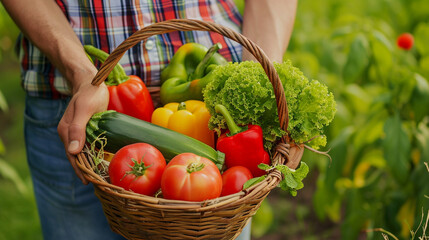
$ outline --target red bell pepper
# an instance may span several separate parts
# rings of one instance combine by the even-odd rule
[[[221,113],[226,121],[228,128],[228,130],[219,137],[217,141],[217,149],[225,154],[225,163],[228,169],[234,166],[242,166],[249,169],[254,177],[258,177],[264,175],[266,172],[258,168],[258,165],[262,163],[270,165],[270,156],[264,149],[262,128],[257,125],[249,125],[245,127],[241,127],[237,126],[226,108],[222,105],[219,104],[215,106],[216,112]]]
[[[114,110],[118,112],[150,122],[154,107],[150,93],[142,80],[137,76],[133,75],[127,76],[122,66],[118,63],[108,77],[107,81],[105,82],[108,87],[110,100],[109,98],[108,110]],[[88,55],[96,58],[101,62],[105,61],[109,55],[105,52],[90,45],[85,45],[84,48]]]

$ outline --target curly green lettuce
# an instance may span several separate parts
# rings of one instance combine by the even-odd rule
[[[203,91],[205,103],[212,116],[209,122],[209,128],[218,132],[227,127],[222,115],[215,112],[214,108],[216,104],[221,104],[226,107],[237,124],[241,125],[252,124],[260,125],[264,133],[264,145],[269,151],[278,139],[286,133],[280,128],[277,111],[276,102],[272,86],[266,74],[260,64],[256,62],[247,61],[239,63],[230,63],[226,65],[217,67],[213,72],[214,80],[207,85]],[[326,145],[326,137],[323,133],[323,128],[333,120],[336,110],[336,104],[333,95],[325,85],[316,80],[310,80],[297,68],[293,66],[289,60],[281,64],[275,63],[274,65],[283,85],[289,111],[289,119],[288,132],[291,138],[297,143],[304,143],[310,140],[309,145],[316,149]]]

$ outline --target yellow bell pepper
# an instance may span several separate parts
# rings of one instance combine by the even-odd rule
[[[166,104],[164,107],[158,108],[153,112],[151,122],[154,124],[173,130],[194,138],[214,148],[214,132],[208,128],[208,122],[210,118],[210,114],[207,109],[203,101],[195,100],[189,100],[181,103],[174,102]]]

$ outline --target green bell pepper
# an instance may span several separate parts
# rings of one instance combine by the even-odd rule
[[[180,47],[174,55],[169,64],[161,73],[161,81],[160,98],[163,105],[172,102],[183,102],[187,100],[203,100],[202,90],[213,78],[210,73],[219,65],[224,65],[228,61],[216,52],[222,47],[220,43],[216,43],[209,49],[202,45],[197,43],[187,43]]]

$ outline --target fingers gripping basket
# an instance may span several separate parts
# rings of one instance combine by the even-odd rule
[[[256,212],[262,202],[272,189],[278,185],[282,178],[281,174],[276,170],[269,172],[265,180],[241,192],[227,196],[201,202],[193,202],[170,200],[141,195],[123,189],[109,183],[94,172],[92,159],[82,152],[78,155],[77,164],[84,174],[85,178],[95,186],[95,193],[100,200],[107,218],[112,230],[129,239],[235,239],[250,219]],[[240,34],[214,23],[195,20],[170,20],[151,25],[140,30],[127,39],[111,53],[93,80],[92,84],[97,85],[104,81],[128,49],[154,35],[162,34],[174,31],[210,31],[218,33],[239,43],[252,54],[261,64],[273,86],[276,97],[280,126],[287,131],[288,119],[288,109],[282,85],[272,63],[258,46]],[[290,139],[285,135],[276,147],[272,162],[274,164],[285,164],[292,168],[296,168],[302,156],[304,148],[293,144],[289,144]]]

